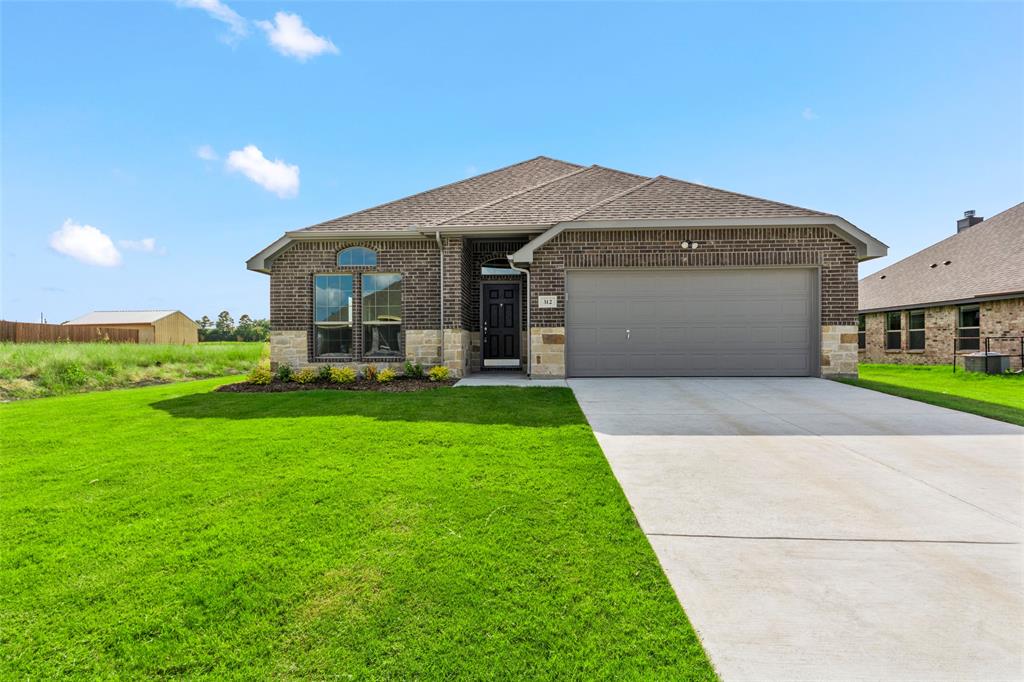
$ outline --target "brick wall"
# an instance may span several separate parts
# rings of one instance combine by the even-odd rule
[[[791,265],[820,266],[822,325],[851,325],[856,323],[857,297],[857,260],[855,247],[831,232],[828,228],[814,226],[713,229],[677,229],[614,231],[565,232],[536,251],[532,267],[532,326],[537,327],[564,327],[565,310],[564,305],[565,269],[570,268],[749,267]],[[558,307],[549,309],[537,309],[536,302],[539,295],[558,295]],[[701,244],[697,250],[683,250],[679,244],[685,240]]]
[[[958,306],[938,306],[925,309],[925,350],[908,350],[909,309],[901,311],[901,348],[896,351],[887,351],[885,347],[885,312],[872,313],[865,315],[866,329],[866,349],[859,352],[860,362],[903,364],[950,364],[952,360],[953,342],[957,327]],[[980,303],[980,336],[1024,336],[1024,297]],[[992,341],[992,350],[1011,354],[1019,352],[1019,342],[1005,341]],[[1011,368],[1020,369],[1020,361],[1016,358],[1011,361]],[[983,340],[980,345],[983,351]]]
[[[275,258],[271,266],[270,297],[270,318],[272,331],[307,331],[308,356],[313,357],[313,277],[317,274],[353,274],[353,288],[354,320],[361,319],[361,272],[401,273],[403,280],[403,330],[425,330],[438,328],[440,311],[438,292],[439,279],[438,248],[435,241],[418,239],[386,241],[336,241],[296,242],[287,250]],[[337,266],[337,252],[352,246],[364,246],[377,252],[378,260],[376,268]],[[446,279],[451,281],[457,293],[461,278],[460,262],[462,242],[461,238],[445,244],[446,266],[451,259],[456,265],[453,276],[446,271]],[[356,358],[361,357],[362,335],[354,329],[353,342]],[[446,318],[457,320],[460,313],[460,302],[457,295],[451,303],[454,307],[454,319],[446,309]]]

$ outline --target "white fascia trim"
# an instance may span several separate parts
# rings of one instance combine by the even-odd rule
[[[837,215],[823,216],[778,217],[772,218],[704,218],[684,219],[614,220],[570,221],[556,224],[510,256],[515,263],[532,264],[533,254],[537,249],[566,230],[645,229],[678,228],[711,228],[822,225],[832,227],[837,234],[856,246],[860,261],[885,256],[888,246]]]

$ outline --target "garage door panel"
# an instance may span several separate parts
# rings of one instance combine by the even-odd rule
[[[817,369],[813,360],[815,279],[810,269],[756,269],[748,270],[664,271],[576,271],[567,273],[567,368],[570,376],[740,376],[809,375]]]

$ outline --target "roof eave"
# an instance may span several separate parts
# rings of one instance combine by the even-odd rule
[[[817,225],[830,226],[842,237],[857,247],[858,260],[862,261],[885,256],[888,246],[837,215],[821,215],[816,216],[751,217],[729,218],[641,219],[609,220],[575,220],[558,223],[514,253],[511,259],[518,264],[528,264],[532,262],[534,251],[567,229],[578,230],[630,229],[687,228],[717,228],[740,227]]]
[[[999,293],[982,294],[972,297],[926,302],[918,302],[889,306],[857,309],[859,314],[868,314],[911,309],[951,306],[1020,298],[1024,297],[1024,290]]]

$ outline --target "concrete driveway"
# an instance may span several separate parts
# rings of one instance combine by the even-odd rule
[[[1024,428],[819,379],[582,379],[569,382],[664,569],[722,678],[728,680],[1024,680],[1024,599],[1022,577],[1024,502]]]

